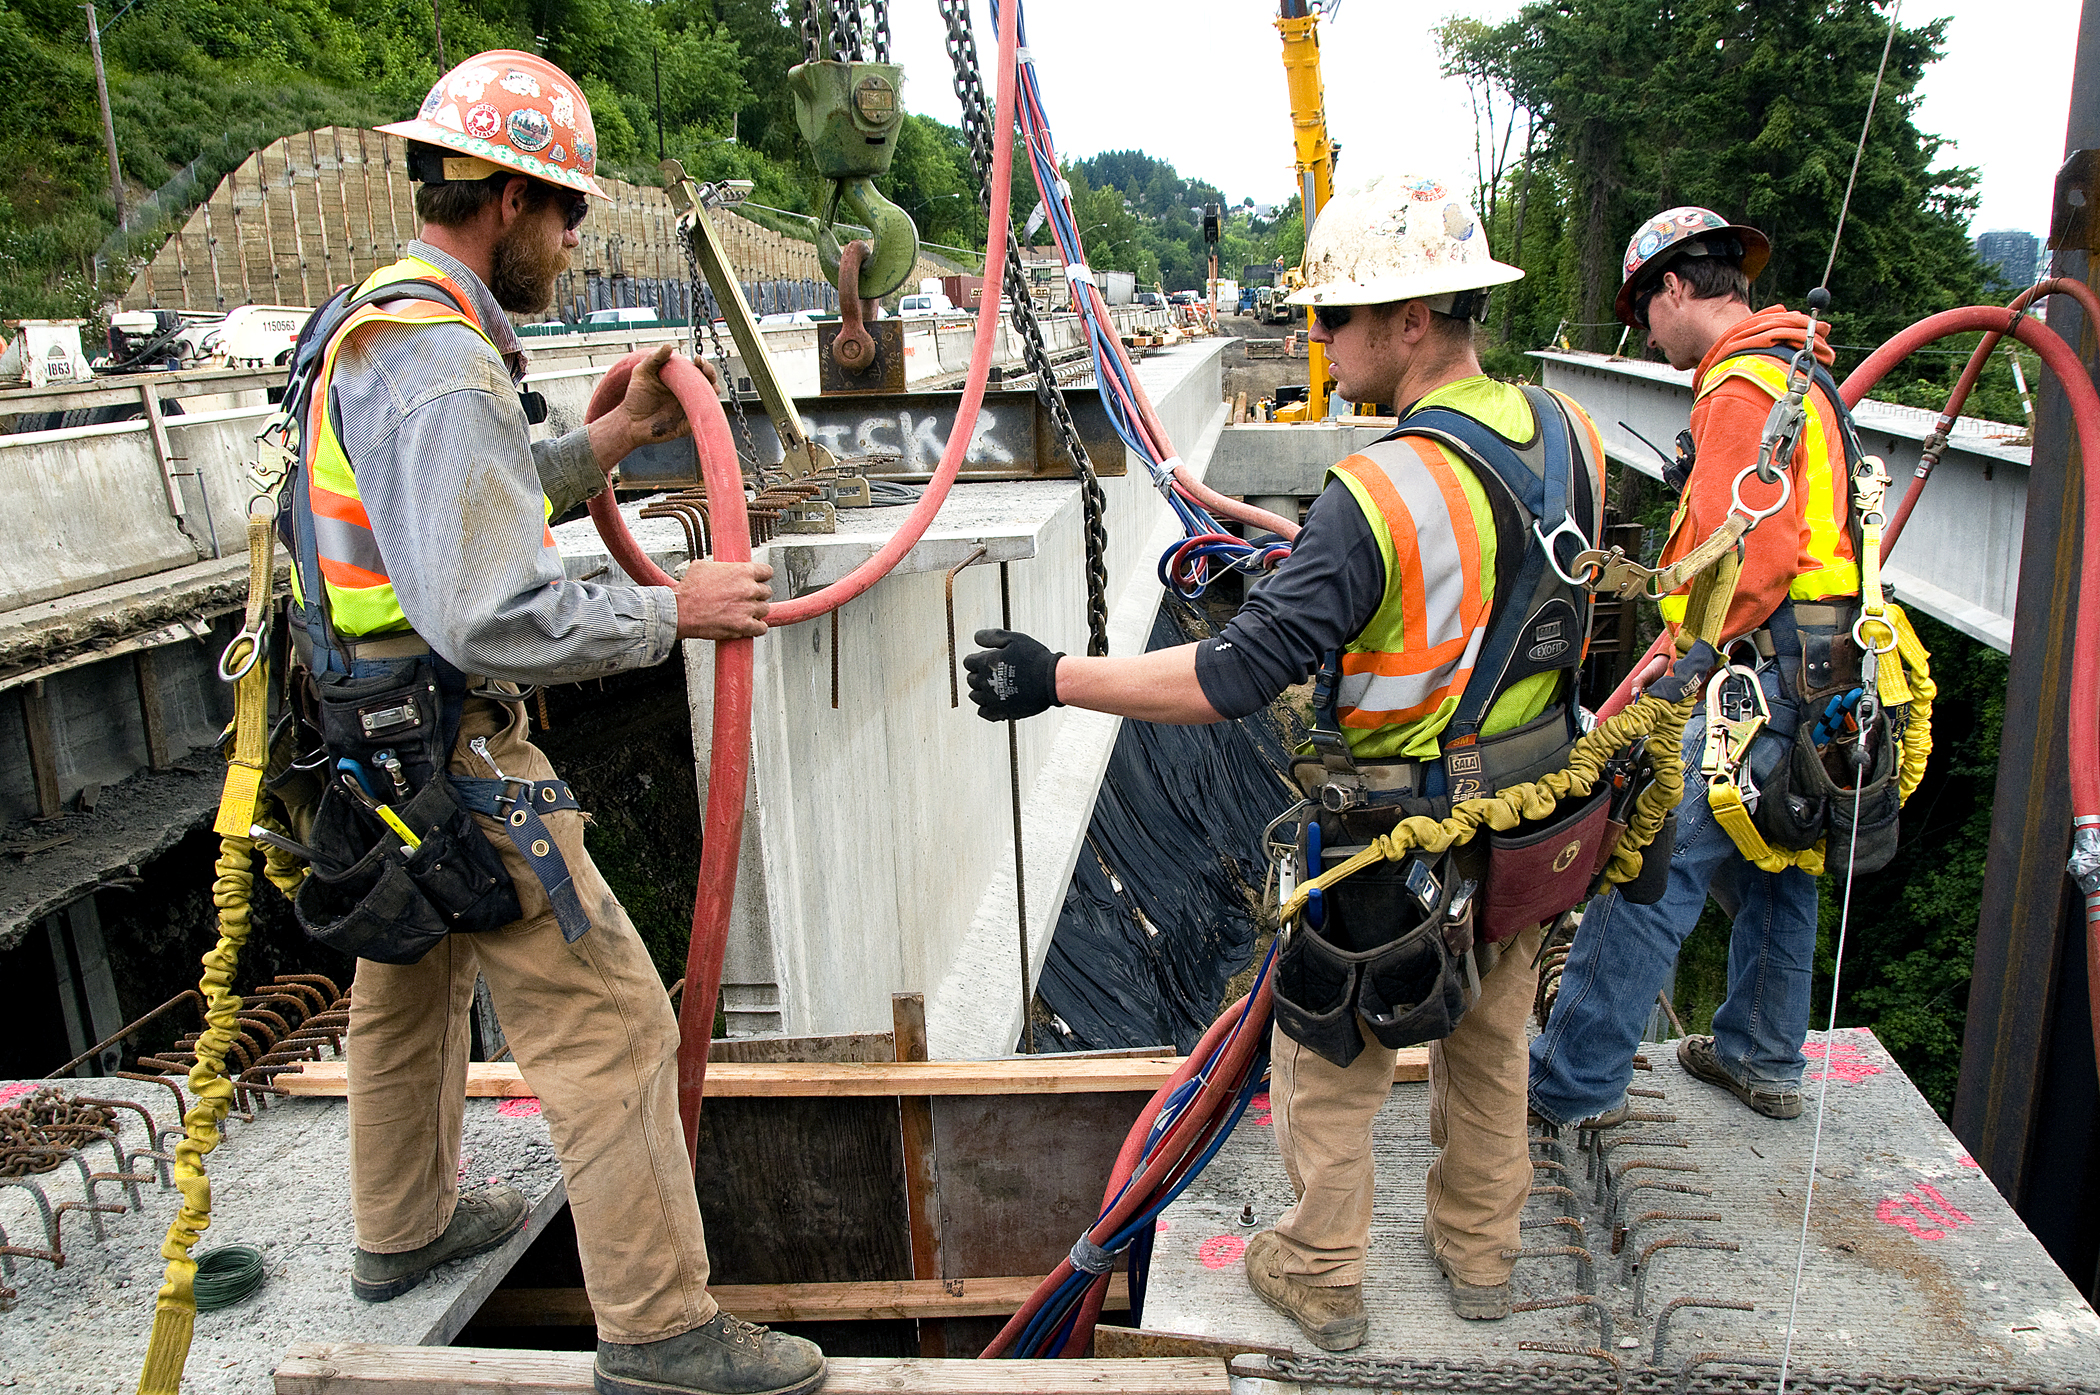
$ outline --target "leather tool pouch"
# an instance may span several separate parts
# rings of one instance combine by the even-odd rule
[[[1407,862],[1367,868],[1324,892],[1326,917],[1319,929],[1301,921],[1293,930],[1279,961],[1275,998],[1277,1021],[1284,1034],[1345,1069],[1364,1047],[1358,1016],[1382,1046],[1393,1048],[1442,1039],[1450,1034],[1467,1006],[1465,960],[1474,936],[1470,909],[1453,919],[1448,913],[1459,878],[1441,857],[1427,865],[1443,870],[1435,905],[1427,909],[1407,890]],[[1337,863],[1361,849],[1333,848],[1323,861]]]
[[[1900,803],[1897,777],[1897,736],[1886,711],[1877,711],[1871,741],[1873,759],[1856,794],[1853,782],[1860,778],[1851,761],[1851,745],[1833,745],[1819,750],[1813,742],[1812,724],[1804,720],[1796,730],[1788,756],[1760,786],[1762,792],[1753,823],[1771,847],[1794,851],[1806,849],[1826,834],[1825,869],[1839,876],[1850,873],[1870,873],[1885,867],[1895,854],[1900,826]]]
[[[1498,945],[1531,926],[1550,920],[1584,900],[1607,849],[1609,789],[1599,789],[1578,803],[1563,800],[1546,820],[1528,821],[1505,833],[1488,833],[1488,870],[1482,886],[1479,932],[1482,941]]]
[[[360,679],[316,675],[318,718],[330,762],[354,758],[389,795],[395,813],[420,841],[413,848],[345,788],[342,776],[328,782],[315,813],[309,843],[330,862],[315,865],[294,902],[296,916],[307,935],[344,953],[385,963],[413,964],[449,932],[494,930],[523,914],[514,886],[496,851],[457,800],[444,767],[440,698],[427,663],[412,661],[381,677]],[[376,756],[390,751],[406,774],[411,793],[403,803]]]

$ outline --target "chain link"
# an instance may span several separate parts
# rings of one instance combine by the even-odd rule
[[[861,7],[860,0],[832,0],[835,51],[840,58],[855,62],[864,61]]]
[[[763,480],[767,473],[760,460],[742,396],[737,387],[730,363],[729,351],[715,322],[715,316],[705,312],[702,295],[712,296],[697,262],[691,239],[686,239],[684,249],[689,279],[691,356],[696,359],[700,356],[699,339],[701,317],[705,315],[712,353],[731,403],[741,444],[738,448],[740,472],[748,476],[757,475]]]
[[[813,63],[819,61],[821,54],[821,34],[819,14],[820,0],[804,0],[802,26],[805,61]]]
[[[1466,1395],[1602,1395],[1623,1390],[1624,1395],[1670,1395],[1687,1388],[1698,1395],[1773,1395],[1775,1380],[1740,1370],[1713,1369],[1737,1362],[1744,1365],[1774,1360],[1764,1353],[1706,1353],[1694,1356],[1681,1368],[1641,1368],[1623,1376],[1603,1366],[1561,1366],[1542,1362],[1531,1366],[1462,1366],[1436,1362],[1350,1360],[1336,1357],[1269,1356],[1265,1376],[1299,1385]],[[1898,1376],[1823,1372],[1793,1375],[1788,1390],[1825,1395],[2096,1395],[2094,1388],[1989,1381],[1955,1376]]]
[[[1106,497],[1059,385],[1035,314],[1017,235],[1009,223],[1003,280],[1012,303],[1013,322],[1022,337],[1023,361],[1034,377],[1038,400],[1052,419],[1060,440],[1072,457],[1074,474],[1081,484],[1087,573],[1088,653],[1097,656],[1107,654]],[[964,131],[977,173],[981,204],[989,210],[992,160],[991,122],[966,0],[940,0]],[[992,294],[989,253],[985,294]]]
[[[891,31],[889,15],[889,0],[872,0],[871,8],[873,23],[873,57],[875,62],[884,64],[891,62]]]

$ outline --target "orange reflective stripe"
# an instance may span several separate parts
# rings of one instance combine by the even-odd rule
[[[1483,622],[1488,605],[1483,595],[1480,568],[1481,548],[1472,510],[1450,460],[1440,443],[1430,439],[1402,437],[1415,450],[1438,487],[1458,543],[1464,592],[1459,621],[1468,632]]]
[[[1453,695],[1447,691],[1434,694],[1415,705],[1406,709],[1379,711],[1356,708],[1340,716],[1340,725],[1345,728],[1370,729],[1414,721],[1435,713],[1445,702],[1453,700]]]
[[[1463,657],[1470,642],[1470,635],[1462,635],[1427,649],[1402,652],[1363,651],[1345,652],[1342,657],[1342,669],[1345,674],[1369,673],[1384,676],[1409,676],[1432,672]]]
[[[308,493],[312,511],[318,516],[331,518],[370,530],[370,521],[361,499],[340,494],[310,483]]]
[[[390,585],[390,578],[383,574],[373,572],[352,563],[323,556],[318,559],[320,568],[326,581],[335,587],[347,589],[361,590]]]
[[[1390,533],[1395,573],[1387,578],[1387,596],[1398,595],[1403,605],[1402,634],[1408,637],[1420,637],[1428,631],[1418,541],[1412,516],[1383,470],[1368,460],[1353,456],[1334,467],[1362,484]]]

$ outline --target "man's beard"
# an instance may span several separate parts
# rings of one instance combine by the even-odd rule
[[[493,249],[490,290],[499,305],[512,315],[537,315],[551,307],[556,278],[568,268],[568,251],[558,243],[550,246],[543,240],[545,234],[528,220],[513,228]]]

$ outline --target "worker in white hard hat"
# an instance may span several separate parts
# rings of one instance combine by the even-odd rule
[[[1161,722],[1204,723],[1247,716],[1318,671],[1317,730],[1293,766],[1326,846],[1361,845],[1409,815],[1445,816],[1453,803],[1560,767],[1577,732],[1574,677],[1589,600],[1557,579],[1536,536],[1559,536],[1567,557],[1602,525],[1601,445],[1589,419],[1565,398],[1488,379],[1473,346],[1489,290],[1523,274],[1493,259],[1473,209],[1440,178],[1387,174],[1333,198],[1312,229],[1297,304],[1312,305],[1342,398],[1394,406],[1401,423],[1389,436],[1331,468],[1289,556],[1214,639],[1131,657],[1060,656],[1024,634],[986,630],[968,663],[973,700],[987,719],[1007,721],[1060,703]],[[1510,1313],[1507,1252],[1520,1248],[1518,1217],[1532,1183],[1525,1119],[1525,1028],[1536,986],[1537,914],[1494,887],[1472,853],[1421,858],[1341,883],[1324,896],[1323,919],[1294,926],[1276,968],[1271,1098],[1276,1136],[1297,1200],[1244,1254],[1249,1285],[1326,1351],[1356,1348],[1369,1330],[1362,1294],[1373,1208],[1372,1122],[1393,1088],[1397,1047],[1431,1041],[1430,1141],[1442,1151],[1427,1173],[1424,1258],[1386,1256],[1393,1268],[1440,1266],[1459,1317],[1494,1320]],[[1512,471],[1552,487],[1551,500],[1510,482]],[[1491,936],[1474,917],[1500,915]]]

